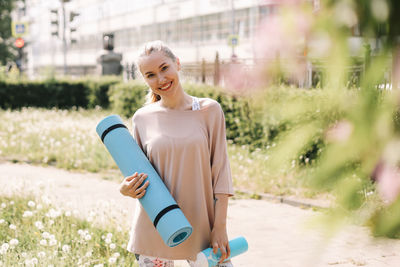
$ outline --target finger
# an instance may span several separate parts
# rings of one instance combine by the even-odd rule
[[[130,181],[136,177],[138,173],[136,171],[133,175],[125,177],[125,181]]]
[[[229,242],[226,247],[227,249],[227,258],[229,258],[231,254],[231,252],[229,244]]]
[[[146,191],[147,190],[143,190],[141,193],[136,196],[136,198],[140,199],[141,198],[145,195]]]
[[[136,195],[137,195],[142,192],[142,191],[146,189],[146,185],[145,187],[146,184],[142,186],[135,190]]]
[[[226,250],[224,246],[222,244],[220,247],[221,255],[221,257],[219,263],[222,263],[226,258]]]
[[[139,186],[140,187],[144,180],[145,179],[144,176],[140,176],[140,174],[136,179],[132,180],[129,185],[132,189],[136,190]]]
[[[218,245],[215,241],[212,245],[213,249],[213,252],[215,255],[218,251]]]

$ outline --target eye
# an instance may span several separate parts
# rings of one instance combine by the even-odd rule
[[[147,78],[150,78],[154,76],[154,74],[149,74],[148,73]]]
[[[164,71],[168,69],[168,66],[163,66],[161,70]]]

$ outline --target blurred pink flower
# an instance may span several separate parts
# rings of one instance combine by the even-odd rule
[[[353,126],[349,121],[343,120],[334,125],[334,126],[328,129],[325,135],[327,141],[330,142],[342,142],[347,141],[353,131]]]
[[[251,92],[253,88],[254,88],[258,85],[251,69],[246,68],[246,66],[240,63],[231,63],[225,67],[222,71],[222,75],[225,84],[225,88],[229,91],[236,94],[245,94]]]
[[[378,191],[381,196],[383,200],[388,201],[386,202],[391,203],[396,200],[400,192],[400,170],[398,167],[382,162],[380,162],[377,167],[375,171],[375,178],[378,183],[377,185]]]
[[[283,71],[291,76],[298,77],[304,75],[307,47],[307,40],[311,30],[312,22],[312,18],[311,14],[307,14],[302,8],[299,1],[294,0],[290,1],[281,1],[280,9],[277,13],[269,16],[260,22],[256,34],[254,46],[255,57],[261,62],[258,65],[259,79],[266,76],[277,74],[276,71]]]

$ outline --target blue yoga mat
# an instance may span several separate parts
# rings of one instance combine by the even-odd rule
[[[197,258],[195,264],[196,267],[204,267],[208,266],[209,267],[216,266],[218,263],[220,259],[221,255],[219,248],[217,254],[214,254],[212,248],[208,248],[197,254]],[[230,251],[231,249],[230,257],[223,262],[225,262],[234,257],[247,251],[248,249],[248,244],[245,238],[243,237],[239,237],[229,241]]]
[[[97,125],[96,130],[114,160],[125,177],[133,175],[135,172],[148,174],[148,178],[143,183],[148,180],[149,184],[146,190],[146,194],[139,200],[141,204],[164,241],[169,247],[173,247],[185,241],[192,234],[192,227],[162,181],[160,177],[132,136],[120,117],[117,115],[112,115],[105,118]]]

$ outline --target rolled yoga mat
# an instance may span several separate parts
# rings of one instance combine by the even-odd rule
[[[146,190],[146,194],[139,200],[141,204],[161,236],[166,245],[173,247],[185,241],[192,234],[192,227],[162,181],[160,177],[134,139],[120,117],[117,115],[110,115],[99,122],[96,128],[98,134],[121,171],[125,177],[133,175],[135,172],[148,174],[148,178],[143,183],[149,179],[149,185]]]
[[[217,254],[214,254],[212,248],[208,248],[197,254],[197,258],[195,263],[195,267],[209,267],[216,266],[218,263],[220,259],[221,255],[219,248]],[[229,241],[229,244],[231,252],[229,258],[223,261],[225,262],[232,258],[247,251],[248,249],[248,244],[245,238],[243,237],[239,237]]]

